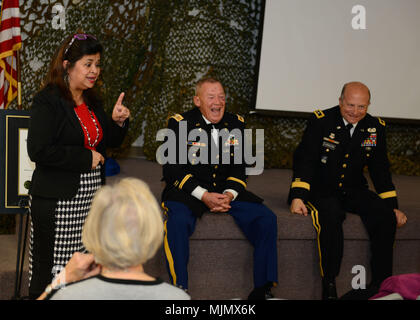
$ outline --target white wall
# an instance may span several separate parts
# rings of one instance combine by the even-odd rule
[[[343,83],[355,80],[361,81],[368,85],[372,94],[372,102],[369,113],[386,117],[408,119],[420,119],[420,0],[267,0],[266,5],[257,94],[256,109],[307,112],[336,105]],[[365,10],[365,15],[360,11],[351,12],[355,5],[362,5]],[[364,16],[366,29],[356,29],[352,27],[362,26]]]

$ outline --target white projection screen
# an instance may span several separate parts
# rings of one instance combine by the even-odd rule
[[[266,0],[259,61],[255,108],[257,110],[300,112],[311,112],[316,109],[324,109],[338,104],[338,98],[343,84],[350,81],[361,81],[368,85],[373,95],[369,111],[372,115],[395,119],[420,119],[420,0]]]

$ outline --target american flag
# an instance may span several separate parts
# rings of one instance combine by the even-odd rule
[[[21,87],[18,83],[18,51],[21,47],[20,19],[19,8],[19,0],[3,0],[1,7],[0,30],[0,109],[7,109],[10,103],[18,94],[18,86]]]

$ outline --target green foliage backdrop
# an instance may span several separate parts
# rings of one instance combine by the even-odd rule
[[[105,48],[102,60],[103,70],[98,85],[104,99],[106,108],[110,112],[120,92],[126,92],[124,103],[130,108],[132,115],[129,133],[122,147],[117,150],[110,150],[113,157],[125,154],[136,139],[142,135],[144,141],[143,152],[149,160],[155,160],[155,152],[158,145],[155,138],[157,131],[166,125],[167,117],[175,112],[180,113],[191,108],[195,82],[204,75],[217,76],[223,83],[227,93],[227,107],[229,111],[242,114],[246,119],[249,128],[265,129],[265,168],[290,168],[293,152],[304,130],[305,118],[276,118],[258,115],[249,115],[256,78],[255,70],[257,51],[257,41],[261,15],[261,0],[142,0],[135,1],[123,0],[26,0],[21,2],[23,43],[22,56],[23,105],[26,110],[30,108],[32,98],[39,88],[54,51],[65,37],[79,29],[97,36]],[[420,127],[415,125],[396,125],[388,124],[388,145],[393,173],[420,175]],[[58,16],[52,11],[55,5],[61,5],[65,10],[65,30],[55,28],[53,22]]]

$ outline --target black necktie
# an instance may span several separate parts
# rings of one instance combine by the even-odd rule
[[[211,130],[215,128],[214,126],[216,126],[214,124],[210,122],[211,123],[206,124],[206,129],[210,131],[211,133]]]
[[[353,128],[353,124],[349,123],[344,127],[346,127],[348,134],[349,138],[351,138],[351,129]]]

